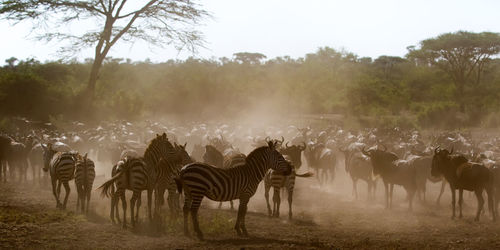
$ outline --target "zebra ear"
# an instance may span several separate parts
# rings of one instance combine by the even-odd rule
[[[163,139],[167,139],[167,136],[165,132],[162,134]]]
[[[187,142],[181,147],[185,148],[187,144]]]
[[[83,156],[83,160],[84,158],[86,161],[88,153],[84,153],[86,154]]]

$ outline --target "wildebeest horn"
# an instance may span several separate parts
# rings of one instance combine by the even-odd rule
[[[454,147],[453,145],[449,154],[453,154],[454,148]]]
[[[289,146],[288,147],[289,141],[287,141],[287,142],[285,145],[287,149]]]
[[[268,135],[265,139],[266,142],[269,142],[270,141],[270,137]]]
[[[366,151],[365,150],[364,146],[361,151],[364,155],[371,157],[370,153]]]
[[[282,137],[281,144],[284,143],[284,138],[285,137],[281,136]]]

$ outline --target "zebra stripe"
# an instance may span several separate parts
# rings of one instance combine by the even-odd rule
[[[84,157],[80,159],[76,162],[75,171],[75,184],[77,191],[78,195],[77,204],[76,210],[78,211],[80,203],[81,201],[81,211],[88,214],[88,211],[91,194],[93,184],[95,177],[95,167],[94,162],[85,155]],[[85,202],[87,203],[85,207]]]
[[[235,168],[227,169],[219,169],[209,165],[201,163],[190,164],[183,167],[180,174],[180,178],[176,180],[179,190],[184,189],[185,195],[185,199],[183,211],[184,215],[184,232],[189,235],[187,224],[189,212],[192,216],[194,229],[197,234],[198,238],[202,239],[203,235],[199,227],[197,216],[198,210],[202,200],[205,196],[212,200],[219,201],[228,201],[236,199],[240,199],[239,209],[235,229],[239,235],[247,235],[247,231],[245,225],[245,217],[249,200],[255,193],[259,183],[264,177],[268,169],[272,169],[287,174],[291,173],[291,168],[280,153],[276,150],[276,142],[270,141],[267,146],[258,148],[251,152],[246,159],[244,165]]]

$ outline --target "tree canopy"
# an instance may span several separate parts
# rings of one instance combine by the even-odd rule
[[[0,17],[17,22],[28,20],[33,21],[33,28],[36,32],[41,27],[45,27],[44,32],[38,35],[38,39],[49,41],[54,40],[69,42],[61,48],[61,53],[73,53],[87,47],[95,47],[95,54],[87,85],[86,92],[90,99],[93,99],[96,84],[102,64],[112,47],[119,41],[132,42],[142,40],[159,47],[172,45],[179,49],[187,48],[193,52],[202,42],[201,33],[197,30],[201,20],[209,15],[193,0],[153,0],[143,1],[111,0],[7,0],[0,3]],[[81,24],[88,25],[85,30],[65,29],[77,23],[81,25],[77,28],[82,29]]]

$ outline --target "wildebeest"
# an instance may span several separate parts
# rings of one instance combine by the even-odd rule
[[[432,161],[431,174],[434,176],[444,175],[444,176],[450,185],[452,196],[452,220],[455,216],[456,190],[457,188],[459,191],[459,218],[462,218],[463,190],[474,191],[478,202],[478,206],[475,221],[479,221],[480,216],[484,203],[484,199],[482,195],[483,191],[486,191],[488,198],[488,206],[494,222],[496,219],[495,207],[493,203],[494,197],[494,180],[493,173],[482,164],[470,162],[462,155],[453,155],[453,147],[451,152],[445,149],[440,149],[437,147],[434,151],[434,155]]]
[[[367,151],[363,148],[362,153],[369,157],[372,164],[374,175],[381,175],[385,188],[386,208],[392,208],[392,199],[394,184],[403,186],[407,193],[409,204],[409,209],[411,212],[413,200],[416,190],[416,173],[414,167],[406,161],[399,160],[396,154],[389,152],[385,150],[379,150],[377,146],[377,149],[371,149]]]
[[[352,180],[353,184],[353,194],[357,200],[358,196],[357,187],[357,181],[361,179],[367,183],[367,199],[373,198],[375,197],[376,183],[376,179],[373,173],[373,168],[370,163],[370,159],[366,156],[363,155],[354,148],[349,148],[345,150],[340,148],[340,151],[344,153],[345,161],[345,170],[350,176]]]

